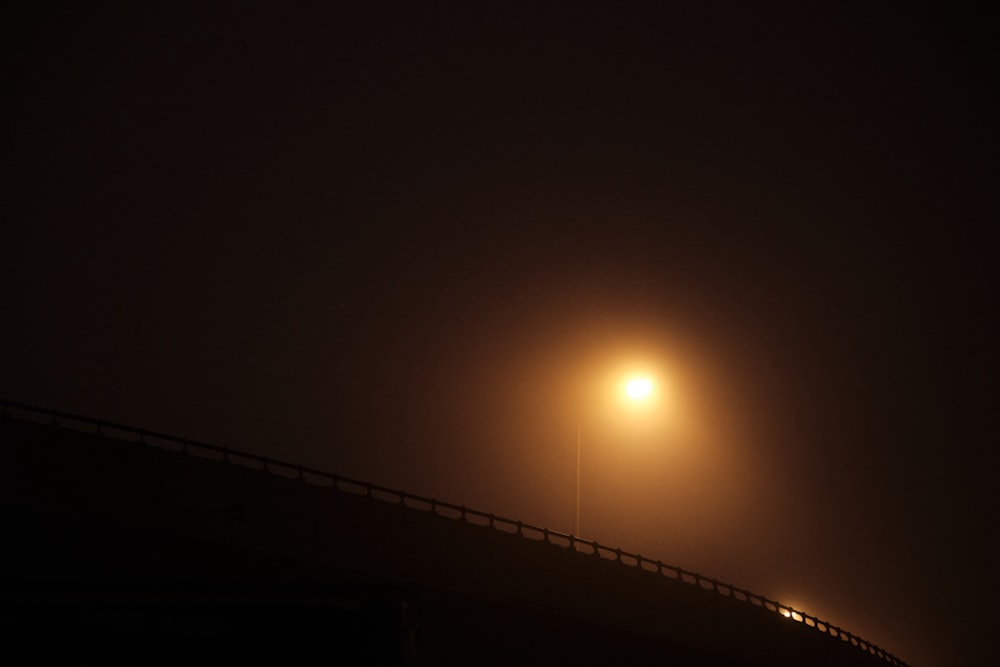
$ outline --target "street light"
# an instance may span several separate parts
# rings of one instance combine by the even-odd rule
[[[629,379],[625,386],[625,391],[629,398],[633,400],[643,400],[649,397],[652,391],[653,386],[652,382],[649,378],[641,377]]]
[[[636,404],[646,403],[652,400],[655,388],[654,381],[647,376],[633,376],[626,379],[622,387],[624,398],[631,403]],[[577,427],[576,495],[574,535],[580,538],[581,459],[582,441],[582,420],[578,412]]]

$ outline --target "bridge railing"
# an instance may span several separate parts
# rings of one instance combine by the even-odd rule
[[[884,649],[833,624],[791,606],[699,573],[573,535],[475,509],[347,477],[334,473],[278,459],[109,421],[2,400],[2,418],[48,423],[52,426],[80,431],[91,428],[93,433],[128,440],[130,435],[136,444],[159,447],[258,470],[279,476],[391,503],[476,525],[482,526],[620,563],[624,566],[638,568],[775,613],[856,647],[895,666],[908,667],[906,663]]]

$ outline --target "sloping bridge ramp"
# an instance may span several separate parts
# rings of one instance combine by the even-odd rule
[[[0,419],[0,490],[4,524],[3,625],[9,646],[21,644],[38,657],[98,658],[121,663],[322,658],[333,664],[453,665],[857,665],[904,664],[892,656],[839,629],[782,616],[779,604],[676,568],[666,577],[663,564],[511,520],[254,456],[114,426],[8,409]]]

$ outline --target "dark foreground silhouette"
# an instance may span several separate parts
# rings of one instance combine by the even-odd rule
[[[379,488],[355,483],[353,493],[331,476],[203,446],[154,447],[151,435],[85,420],[50,419],[31,408],[6,404],[0,422],[2,510],[4,523],[3,634],[8,649],[28,650],[36,663],[51,658],[117,663],[317,660],[337,664],[421,665],[640,664],[717,665],[902,665],[896,658],[842,631],[783,617],[777,609],[718,591],[718,581],[667,577],[639,557],[628,567],[619,552],[609,559],[590,543],[559,544],[545,530],[540,540],[526,536],[523,525],[476,513],[485,523],[469,522],[466,509],[453,506],[456,516],[409,507],[404,493],[395,504],[379,498]]]

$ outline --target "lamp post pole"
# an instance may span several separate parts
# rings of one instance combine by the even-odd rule
[[[577,432],[576,490],[575,518],[574,531],[574,535],[580,537],[580,482],[581,460],[581,423],[578,418]]]
[[[577,446],[576,469],[576,484],[575,517],[573,533],[575,537],[581,537],[580,530],[581,470],[582,430],[582,412],[579,404],[577,410]],[[637,377],[628,381],[625,387],[625,394],[630,401],[644,401],[649,399],[654,389],[653,381],[646,377]]]

